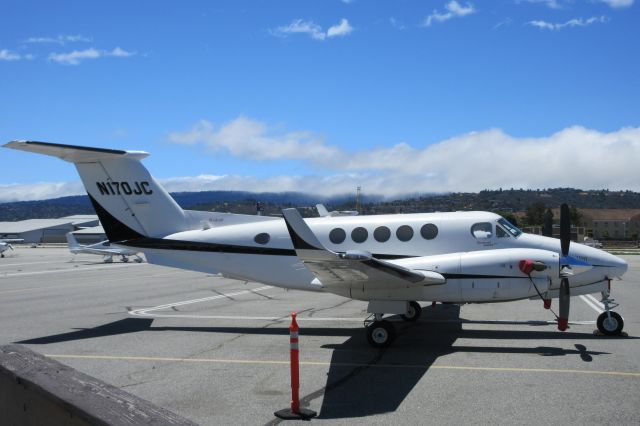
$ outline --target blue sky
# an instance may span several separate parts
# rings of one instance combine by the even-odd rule
[[[390,195],[412,192],[474,191],[486,188],[511,187],[539,188],[565,186],[640,190],[640,71],[640,6],[633,0],[353,1],[232,1],[40,2],[5,0],[0,6],[0,142],[21,139],[150,151],[146,166],[171,190],[244,189],[257,191],[296,190],[326,194],[351,191],[360,184],[366,192]],[[36,199],[83,192],[73,166],[55,159],[3,149],[0,154],[3,172],[0,181],[0,201]]]

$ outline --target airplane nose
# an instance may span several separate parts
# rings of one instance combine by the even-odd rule
[[[611,255],[614,259],[613,263],[612,261],[613,267],[613,272],[615,273],[611,274],[615,277],[621,277],[625,274],[628,269],[628,264],[625,260],[620,258],[616,256]]]
[[[602,259],[602,264],[607,267],[607,276],[610,278],[620,278],[625,274],[628,269],[628,263],[623,259],[614,255],[604,252],[602,253],[606,256]]]

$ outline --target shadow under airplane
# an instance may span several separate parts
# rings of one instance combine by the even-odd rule
[[[604,355],[609,353],[591,351],[581,344],[574,344],[575,349],[541,346],[535,347],[471,346],[453,346],[458,338],[472,339],[547,340],[588,340],[602,338],[589,333],[547,331],[539,330],[485,330],[463,329],[462,325],[476,322],[460,318],[460,306],[444,304],[434,307],[424,307],[421,320],[415,323],[396,321],[397,337],[391,347],[384,349],[372,349],[367,342],[361,326],[350,328],[301,328],[300,333],[303,342],[304,336],[325,336],[348,337],[343,343],[324,345],[322,349],[333,350],[326,385],[300,398],[301,407],[308,407],[315,399],[322,398],[322,405],[318,418],[331,419],[362,417],[395,411],[437,359],[441,356],[461,352],[476,353],[537,354],[541,356],[578,356],[583,363],[592,361],[593,356]],[[142,332],[183,331],[194,332],[284,336],[289,334],[287,322],[270,327],[186,327],[174,326],[152,327],[153,318],[126,318],[96,327],[14,342],[24,344],[50,344]],[[513,322],[520,325],[539,326],[539,322]],[[479,324],[492,323],[479,320]],[[267,424],[277,424],[278,419]]]

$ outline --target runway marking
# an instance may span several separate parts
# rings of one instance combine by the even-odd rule
[[[273,286],[265,286],[254,289],[250,289],[232,293],[228,293],[202,298],[170,303],[148,308],[135,309],[128,312],[132,316],[160,318],[206,319],[231,320],[260,321],[284,321],[288,319],[288,316],[244,316],[222,315],[210,315],[158,313],[152,313],[160,310],[171,309],[175,307],[232,297],[258,291],[268,290],[274,288]],[[298,316],[297,321],[306,322],[355,322],[362,323],[365,317],[310,317]],[[437,323],[473,323],[473,320],[456,319],[428,320],[424,322]],[[577,325],[591,325],[596,323],[596,321],[570,321],[570,324]],[[495,320],[491,323],[501,324],[499,323],[511,324],[516,323],[519,321],[507,320]],[[535,322],[539,323],[556,324],[558,321],[546,321],[542,320]],[[525,325],[528,321],[520,321]]]
[[[58,261],[47,261],[37,262],[17,263],[4,263],[0,264],[0,267],[22,266],[28,265],[41,264],[59,264],[63,261],[62,260]]]
[[[78,287],[85,287],[93,285],[114,286],[113,281],[106,284],[102,281],[89,281],[72,284],[62,285],[56,285],[40,287],[31,287],[14,289],[0,290],[0,294],[6,294],[17,293],[41,290],[53,290]],[[137,280],[145,278],[153,278],[169,276],[178,274],[181,272],[179,271],[169,273],[148,275],[132,277],[120,277],[116,285],[124,281]]]
[[[484,367],[445,365],[411,364],[377,364],[355,363],[335,363],[323,361],[300,361],[300,365],[331,367],[353,367],[390,368],[431,369],[469,371],[494,372],[535,373],[552,373],[598,375],[640,378],[640,372],[607,371],[593,370],[563,369],[529,368],[503,367]],[[46,357],[61,359],[105,360],[124,361],[178,362],[189,363],[207,363],[230,364],[259,365],[289,365],[289,361],[271,360],[244,360],[232,359],[198,358],[158,357],[130,356],[88,355],[58,354],[45,354]]]
[[[580,298],[590,307],[598,313],[601,313],[605,311],[604,307],[605,306],[601,303],[594,297],[590,295],[581,295]]]
[[[146,317],[149,316],[157,316],[153,314],[150,315],[149,312],[166,309],[170,309],[176,307],[196,303],[232,297],[270,289],[272,289],[272,286],[263,286],[258,288],[248,290],[244,290],[232,293],[226,293],[208,297],[190,300],[171,303],[157,306],[149,308],[145,308],[129,311],[129,315]]]
[[[137,265],[145,265],[142,263],[119,263],[117,264],[112,264],[108,266],[104,266],[81,268],[59,269],[41,271],[25,272],[9,273],[5,273],[0,275],[2,277],[14,277],[29,276],[49,274],[60,273],[64,273],[82,271],[94,271],[111,269],[116,268],[120,268],[128,266],[131,267]]]

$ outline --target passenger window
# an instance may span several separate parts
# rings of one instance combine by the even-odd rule
[[[413,230],[410,226],[406,225],[402,225],[397,229],[396,234],[397,238],[401,241],[405,242],[410,240],[413,236]]]
[[[357,243],[363,243],[368,237],[368,232],[365,228],[361,227],[356,227],[356,228],[352,230],[351,235],[352,240]]]
[[[429,240],[436,238],[436,237],[438,233],[438,229],[436,225],[432,224],[426,224],[422,226],[421,231],[421,235],[424,239]]]
[[[346,233],[343,229],[339,228],[335,228],[330,232],[329,237],[330,241],[335,244],[341,244],[346,238]]]
[[[471,234],[477,239],[487,239],[492,237],[492,228],[491,223],[485,222],[481,223],[477,223],[471,226]]]
[[[384,226],[379,226],[381,227],[377,227],[374,231],[374,236],[375,240],[382,243],[388,241],[390,237],[391,233],[390,229],[388,227]]]
[[[259,233],[254,237],[254,241],[259,244],[263,245],[267,244],[270,240],[270,235],[267,233]]]

